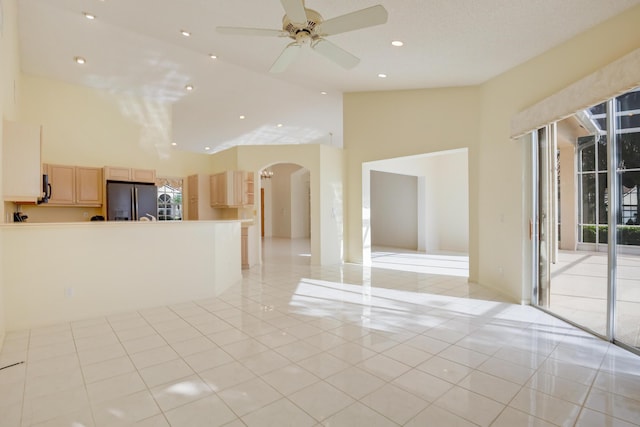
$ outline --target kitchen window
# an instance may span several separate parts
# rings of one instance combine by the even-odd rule
[[[161,177],[156,180],[158,199],[158,212],[157,219],[160,221],[177,221],[182,220],[183,216],[182,194],[183,182],[182,178],[163,178]]]

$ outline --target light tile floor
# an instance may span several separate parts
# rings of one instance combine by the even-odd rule
[[[349,265],[324,267],[309,266],[308,241],[291,246],[275,239],[265,243],[265,264],[246,272],[243,282],[215,298],[9,333],[0,357],[0,367],[25,360],[19,365],[0,370],[0,426],[224,426],[567,426],[640,425],[640,358],[531,307],[511,304],[494,292],[457,277]]]
[[[607,291],[607,252],[559,251],[557,262],[551,265],[550,299],[549,310],[563,317],[602,335],[606,335]],[[618,254],[616,305],[616,325],[615,329],[616,339],[628,345],[640,348],[640,256]]]

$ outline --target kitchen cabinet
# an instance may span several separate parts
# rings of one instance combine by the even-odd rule
[[[4,120],[2,135],[2,173],[3,197],[5,201],[16,202],[35,203],[43,196],[41,166],[41,126]]]
[[[247,269],[251,267],[256,264],[255,255],[255,250],[257,243],[255,234],[256,230],[254,226],[249,224],[243,224],[241,227],[241,263],[242,269]]]
[[[187,178],[188,204],[187,220],[198,220],[199,218],[198,212],[199,204],[198,177],[198,175],[192,175]]]
[[[125,181],[147,183],[155,183],[156,177],[156,171],[152,169],[142,169],[106,166],[104,168],[104,180]]]
[[[100,168],[82,167],[76,167],[75,181],[76,193],[76,204],[86,206],[101,206],[103,203],[103,184],[102,169]]]
[[[248,238],[249,228],[242,226],[241,229],[241,265],[243,269],[249,268],[249,243]]]
[[[207,220],[226,219],[217,214],[213,208],[212,210],[210,199],[210,180],[208,175],[198,174],[188,176],[187,181],[188,187],[189,211],[186,217],[191,220]]]
[[[254,205],[254,173],[245,171],[227,171],[216,174],[210,176],[210,199],[212,207],[226,208],[227,207],[242,207]]]
[[[102,169],[98,168],[74,166],[45,164],[43,169],[49,176],[49,182],[51,185],[51,197],[48,204],[54,206],[91,206],[98,207],[103,204],[103,190]]]
[[[131,169],[131,181],[136,182],[155,183],[156,179],[156,171],[147,169],[137,169],[133,168],[135,169]]]
[[[49,175],[49,183],[51,186],[51,196],[47,205],[71,205],[75,204],[75,167],[73,166],[57,165],[45,164],[43,168],[45,173]]]

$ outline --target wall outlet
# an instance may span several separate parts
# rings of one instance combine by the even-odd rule
[[[68,287],[64,289],[64,293],[65,297],[70,298],[74,296],[74,288],[70,287]]]

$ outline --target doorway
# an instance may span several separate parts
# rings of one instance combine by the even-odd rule
[[[260,221],[262,244],[262,260],[269,259],[271,249],[277,247],[279,254],[283,252],[285,247],[289,248],[289,255],[298,259],[298,263],[310,264],[311,260],[310,247],[310,225],[311,221],[310,208],[310,174],[309,170],[299,165],[291,163],[277,163],[264,168],[261,172],[260,205]]]
[[[599,336],[640,353],[640,238],[638,187],[640,183],[640,114],[640,88],[599,104],[592,106],[556,123],[541,128],[531,134],[534,177],[534,201],[536,217],[533,222],[534,262],[537,268],[532,294],[533,304],[590,331]]]
[[[467,148],[364,163],[363,171],[363,263],[382,268],[421,272],[431,274],[468,277],[469,273],[469,226],[468,153]]]

